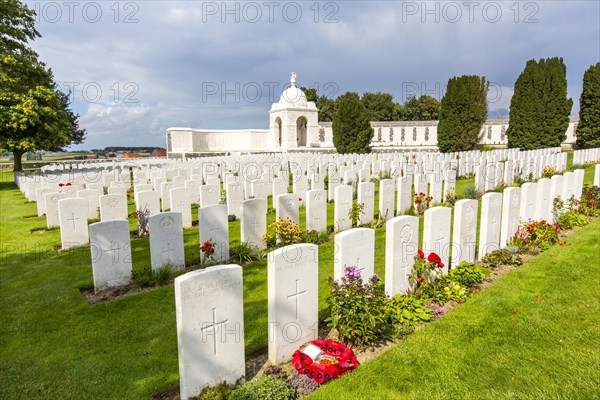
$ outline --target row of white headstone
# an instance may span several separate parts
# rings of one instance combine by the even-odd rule
[[[235,265],[222,265],[188,273],[175,279],[175,288],[181,395],[183,399],[197,395],[203,387],[225,381],[232,383],[245,374],[243,335],[243,292],[242,267]],[[517,187],[506,188],[503,193],[485,193],[481,203],[481,222],[479,228],[479,251],[476,255],[478,201],[469,199],[459,200],[453,210],[448,207],[434,207],[425,211],[423,249],[426,253],[435,252],[440,255],[444,264],[443,273],[448,274],[450,261],[456,266],[462,261],[472,262],[490,252],[505,246],[522,221],[550,218],[549,205],[554,197],[580,196],[583,179],[583,169],[566,176],[558,176]],[[268,314],[269,358],[272,363],[277,364],[290,360],[293,353],[300,345],[318,336],[318,246],[310,244],[285,246],[268,254]],[[419,232],[419,218],[415,216],[398,216],[386,222],[385,268],[385,290],[390,295],[405,292],[411,285],[409,278],[418,248]],[[363,280],[369,279],[375,272],[375,230],[367,228],[353,228],[335,235],[334,279],[341,279],[347,266],[357,266]]]

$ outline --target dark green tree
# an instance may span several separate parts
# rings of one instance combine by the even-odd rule
[[[442,99],[439,114],[438,137],[438,148],[443,152],[466,151],[476,149],[479,143],[482,127],[487,118],[487,107],[486,100],[489,84],[484,77],[474,76],[462,76],[449,79],[446,93]]]
[[[365,92],[361,99],[362,104],[369,113],[370,121],[393,121],[395,105],[392,94],[379,92],[375,93]]]
[[[310,102],[311,101],[316,103],[317,101],[318,96],[317,89],[304,87],[303,88],[302,86],[298,88],[303,91],[306,96],[308,102],[309,101]]]
[[[325,96],[322,95],[318,97],[316,105],[319,111],[318,122],[332,122],[335,114],[336,101]]]
[[[524,70],[517,79],[510,107],[510,121],[507,133],[509,148],[534,149],[559,146],[565,140],[573,101],[567,97],[566,67],[562,58],[550,58],[537,61],[533,60],[528,61]]]
[[[374,135],[374,131],[370,125],[368,112],[363,106],[357,93],[353,92],[347,92],[336,99],[336,110],[332,125],[333,135],[333,142],[336,149],[340,154],[351,153],[367,153],[371,151],[370,144]]]
[[[43,150],[60,150],[72,143],[81,143],[85,136],[85,130],[78,129],[78,116],[71,111],[68,96],[57,88],[52,72],[38,58],[37,54],[27,46],[27,42],[40,36],[34,28],[35,13],[18,0],[4,0],[0,6],[0,148],[13,152],[14,158],[14,171],[22,171],[22,156],[26,151]]]
[[[579,148],[591,148],[600,147],[600,62],[589,67],[584,74],[583,81],[583,89],[580,100],[579,123],[577,127],[577,144]]]
[[[412,95],[411,95],[405,103],[403,107],[403,111],[402,120],[409,121],[422,121],[437,120],[439,117],[439,112],[441,104],[438,100],[431,96],[423,95],[418,98]]]

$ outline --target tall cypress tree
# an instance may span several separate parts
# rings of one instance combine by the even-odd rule
[[[485,77],[473,76],[452,77],[448,82],[446,93],[442,99],[439,114],[438,137],[438,147],[441,152],[463,151],[476,149],[479,143],[482,127],[487,118],[487,108],[486,99],[489,85]]]
[[[524,70],[517,79],[510,107],[510,123],[507,131],[508,141],[508,146],[512,148],[533,149],[559,146],[565,140],[573,101],[567,97],[566,67],[562,58],[550,58],[537,61],[533,60],[528,61]]]
[[[577,129],[577,145],[581,148],[591,148],[600,147],[600,62],[589,67],[586,71],[583,78],[583,90],[580,99],[579,123]]]
[[[363,106],[357,93],[353,92],[347,92],[336,99],[336,111],[334,116],[332,125],[333,137],[333,143],[339,153],[368,153],[371,151],[370,144],[374,135],[374,131],[370,125],[369,118],[369,113]]]

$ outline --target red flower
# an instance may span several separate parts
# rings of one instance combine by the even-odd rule
[[[514,314],[519,314],[519,310],[517,309],[515,309],[514,312]]]
[[[415,199],[415,203],[418,204],[422,201],[419,199]]]
[[[588,205],[588,208],[591,209],[594,207],[592,205]]]
[[[440,268],[444,267],[443,266],[440,256],[433,252],[431,253],[430,253],[427,259],[429,263],[435,263],[442,266]]]
[[[425,282],[424,278],[420,278],[419,277],[418,282],[422,284],[423,283]]]
[[[556,232],[560,232],[560,229],[558,224],[555,224],[555,230]]]
[[[66,183],[65,186],[71,186],[71,183]]]
[[[443,263],[439,263],[439,265],[438,265],[440,269],[444,268],[445,265]]]
[[[588,200],[591,200],[592,198],[591,194],[590,196],[589,194],[587,197]]]
[[[323,355],[330,356],[319,358],[316,362],[300,350],[304,348],[304,345],[292,355],[292,363],[297,371],[301,374],[306,375],[320,384],[339,377],[350,372],[358,366],[358,362],[351,349],[338,342],[327,340],[316,339],[309,343],[321,349]]]
[[[422,252],[424,251],[418,250],[418,254],[421,259],[424,259],[425,257],[424,253]]]
[[[297,199],[301,202],[302,202],[302,198]]]
[[[63,183],[59,183],[58,185],[59,187],[63,187],[65,185]]]

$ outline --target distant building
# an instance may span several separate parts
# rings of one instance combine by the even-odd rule
[[[127,159],[140,158],[143,156],[137,153],[125,153],[120,155],[120,158]]]
[[[166,150],[157,148],[155,148],[151,153],[151,157],[166,157],[167,153]]]

